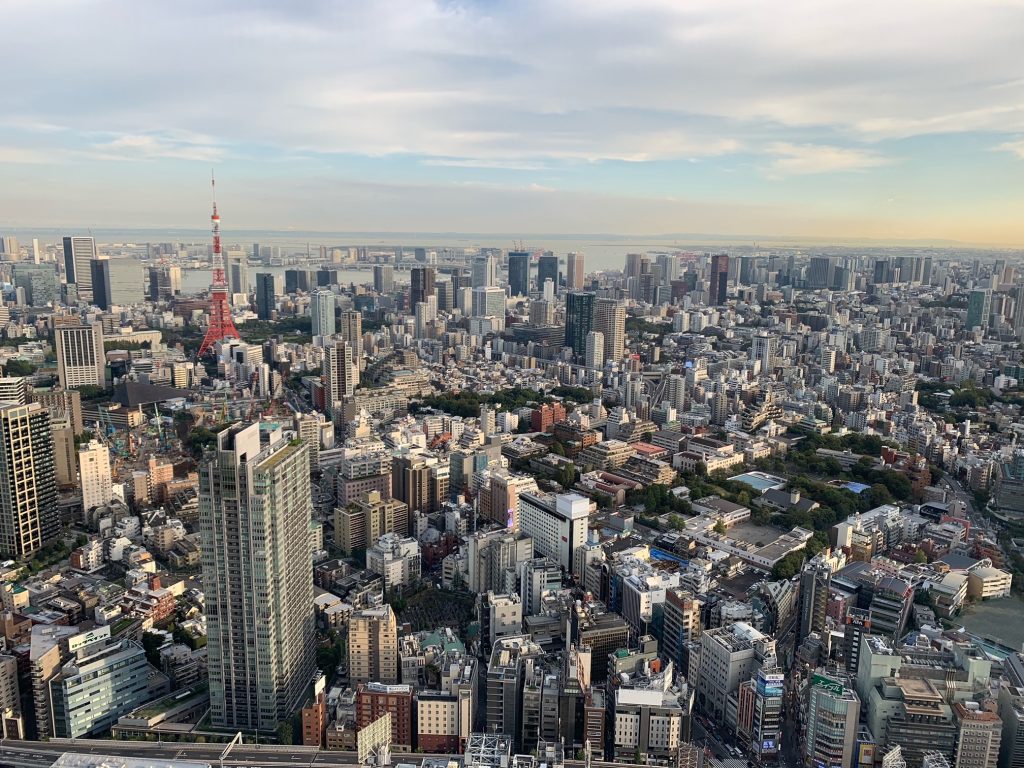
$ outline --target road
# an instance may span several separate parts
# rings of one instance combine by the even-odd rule
[[[187,761],[227,768],[328,768],[357,765],[356,753],[352,752],[328,752],[309,747],[291,747],[240,745],[233,748],[226,759],[220,760],[225,745],[188,744],[162,744],[145,742],[86,740],[71,742],[22,742],[0,741],[0,766],[15,768],[49,768],[61,754],[67,752],[137,758],[145,759],[153,768],[162,768],[161,761]],[[418,764],[425,758],[449,758],[448,754],[412,753],[392,753],[392,763],[406,762]],[[724,747],[713,736],[707,735],[708,745],[720,759],[729,759]],[[584,768],[584,761],[569,759],[563,761],[568,768]],[[594,766],[624,766],[616,763],[593,761]]]

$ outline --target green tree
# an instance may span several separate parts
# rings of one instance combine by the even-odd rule
[[[15,358],[8,360],[4,366],[5,374],[10,377],[18,377],[31,376],[38,369],[35,365],[27,361]]]
[[[105,389],[99,386],[89,384],[91,385],[83,385],[75,388],[80,394],[82,401],[103,399],[107,393]]]
[[[787,580],[793,577],[799,573],[805,559],[805,553],[801,549],[788,554],[773,567],[772,575],[776,580]]]
[[[725,535],[727,531],[727,527],[723,519],[718,519],[715,524],[713,528],[714,532],[721,535]]]
[[[284,720],[279,723],[276,732],[278,742],[283,745],[291,745],[294,743],[293,728],[291,722],[288,720]]]
[[[929,561],[927,555],[923,549],[918,549],[915,553],[914,558],[914,562],[920,564],[925,564]]]

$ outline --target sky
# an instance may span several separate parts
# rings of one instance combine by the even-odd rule
[[[1024,244],[1024,6],[1020,0],[775,0],[525,0],[342,2],[319,0],[278,1],[1,0],[0,21],[5,43],[0,66],[0,228],[202,227],[208,218],[211,168],[215,173],[225,235],[233,228],[303,231],[598,233],[634,234],[707,233],[734,236],[940,240],[1018,247]]]

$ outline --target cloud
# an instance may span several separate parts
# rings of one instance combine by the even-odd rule
[[[212,162],[222,159],[225,153],[222,148],[209,145],[188,137],[168,135],[161,136],[149,134],[125,134],[110,140],[93,145],[94,155],[103,159],[122,159],[126,160],[137,159],[150,160],[164,158]]]
[[[797,175],[858,171],[890,164],[892,159],[872,151],[824,145],[804,144],[796,144],[780,142],[768,146],[768,152],[776,157],[766,166],[770,177],[776,178]]]
[[[47,164],[55,162],[56,158],[52,154],[33,149],[20,147],[8,146],[0,146],[0,164]]]
[[[1019,159],[1024,160],[1024,139],[1004,142],[994,147],[998,151],[1008,152],[1014,154]]]
[[[68,3],[48,30],[49,46],[36,45],[41,6],[17,2],[4,10],[8,57],[19,62],[19,78],[5,89],[5,109],[37,124],[74,126],[77,131],[158,138],[108,149],[127,156],[212,160],[220,146],[252,144],[287,151],[380,155],[409,154],[444,162],[651,162],[728,154],[772,142],[852,143],[967,130],[1024,131],[1024,81],[1019,76],[1019,32],[1024,26],[1024,5],[990,0],[967,3],[866,0],[853,14],[844,0],[772,4],[754,0],[682,3],[663,0],[626,4],[588,0],[465,3],[442,0],[396,0],[395,4],[184,2],[163,5],[110,0],[101,5]],[[159,133],[170,128],[211,135],[217,142],[200,148],[161,141]],[[93,41],[83,53],[81,39]]]
[[[449,158],[429,158],[421,161],[422,165],[433,167],[471,168],[528,171],[544,170],[548,167],[544,163],[510,160],[461,159]]]

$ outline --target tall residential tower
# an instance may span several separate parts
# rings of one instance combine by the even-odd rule
[[[239,423],[219,433],[200,465],[199,512],[208,632],[208,661],[213,727],[244,731],[272,731],[293,712],[315,672],[315,627],[313,611],[312,549],[309,535],[312,507],[309,474],[309,449],[305,441],[287,439],[279,429],[271,432],[267,441],[262,441],[259,421],[244,427]]]

